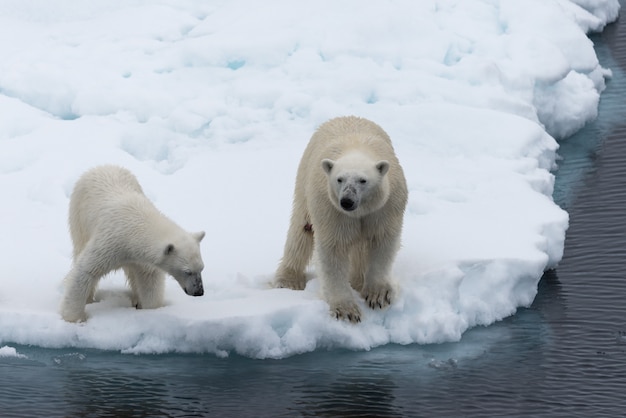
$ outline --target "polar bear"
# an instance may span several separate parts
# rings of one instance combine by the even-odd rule
[[[388,136],[378,125],[366,119],[350,116],[332,119],[321,125],[312,137],[302,157],[297,173],[291,220],[282,259],[277,270],[274,283],[277,287],[303,289],[306,284],[305,270],[315,249],[318,261],[318,273],[321,279],[325,299],[329,303],[332,314],[338,319],[360,322],[362,313],[352,295],[351,286],[360,293],[370,308],[384,308],[392,301],[392,285],[389,277],[392,264],[399,247],[404,214],[408,196],[405,177]]]
[[[138,308],[156,308],[163,305],[165,272],[176,279],[187,295],[203,296],[201,272],[204,268],[199,245],[205,234],[203,231],[194,234],[187,232],[157,210],[144,194],[135,176],[129,171],[118,166],[104,165],[88,170],[77,182],[70,197],[69,220],[70,233],[73,243],[73,265],[65,280],[65,292],[61,308],[61,316],[68,322],[86,321],[85,304],[93,301],[97,284],[101,277],[114,270],[123,268],[132,292],[132,303]]]

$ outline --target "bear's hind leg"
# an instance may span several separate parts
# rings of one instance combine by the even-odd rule
[[[314,242],[313,235],[314,233],[310,221],[304,221],[308,217],[296,214],[293,214],[284,250],[284,255],[277,270],[275,280],[275,286],[281,288],[288,288],[296,290],[303,290],[306,285],[306,277],[305,270],[311,260]],[[299,222],[302,218],[303,222]]]
[[[123,268],[132,291],[132,304],[138,309],[152,309],[162,307],[164,302],[165,274],[159,269],[149,266],[137,265],[136,264],[124,266]]]
[[[97,279],[75,267],[74,266],[65,279],[65,290],[60,312],[63,319],[68,322],[82,322],[86,321],[87,317],[85,310],[85,306],[90,296],[91,290],[94,286],[91,282],[97,282]]]
[[[65,280],[65,290],[63,300],[61,306],[61,315],[65,321],[72,322],[82,322],[87,319],[85,307],[90,298],[93,298],[93,294],[100,278],[113,269],[106,264],[97,262],[92,254],[96,253],[88,248],[79,255]]]

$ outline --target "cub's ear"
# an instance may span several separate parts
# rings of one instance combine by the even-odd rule
[[[321,165],[322,163],[322,167],[326,174],[329,175],[331,171],[334,166],[335,162],[333,160],[327,159],[323,159]]]
[[[164,255],[169,255],[171,254],[175,251],[175,247],[173,243],[172,245],[171,243],[166,246],[164,251]]]
[[[388,161],[384,160],[380,160],[382,161],[377,162],[375,167],[381,176],[384,176],[388,171],[390,166]]]
[[[205,231],[201,231],[199,232],[193,234],[193,235],[197,242],[200,243],[205,236]]]

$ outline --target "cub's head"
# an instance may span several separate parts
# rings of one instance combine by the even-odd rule
[[[204,267],[201,256],[199,244],[205,235],[204,231],[192,234],[183,233],[166,244],[162,250],[162,258],[159,267],[172,276],[180,285],[187,295],[196,296],[202,296],[204,292],[201,273]]]
[[[322,168],[327,175],[330,200],[339,211],[353,217],[362,217],[383,207],[389,196],[389,180],[387,175],[390,166],[388,161],[384,160],[377,161],[361,153],[350,153],[334,161],[329,159],[322,160]]]

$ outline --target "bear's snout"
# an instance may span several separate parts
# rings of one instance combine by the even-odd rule
[[[193,280],[193,282],[184,287],[184,290],[187,295],[194,296],[202,296],[204,293],[204,291],[201,277],[198,274],[198,277]]]
[[[349,198],[343,198],[340,200],[340,204],[343,209],[347,211],[352,211],[357,208],[356,207],[356,202],[353,200]]]
[[[349,181],[342,189],[340,195],[339,203],[342,209],[348,212],[354,211],[357,207],[359,198],[356,187]]]
[[[201,283],[199,286],[195,286],[191,289],[185,289],[186,294],[192,296],[202,296],[204,293],[203,287]]]
[[[189,295],[194,296],[203,296],[204,293],[202,285],[200,288],[197,288]]]

